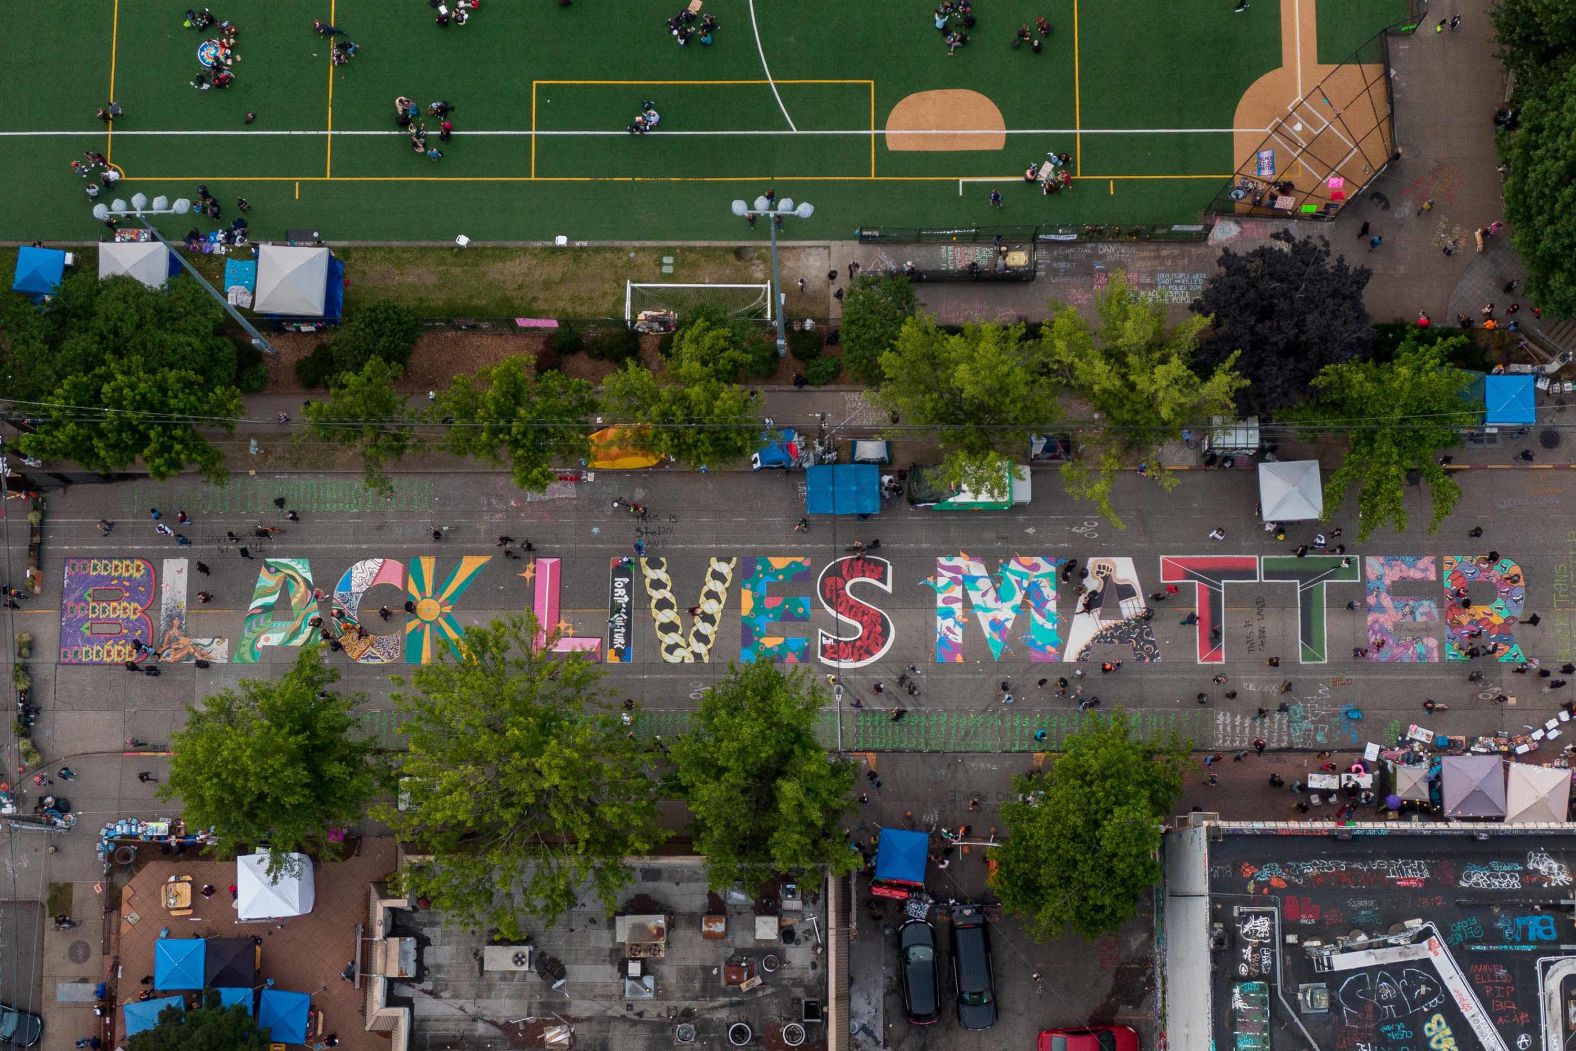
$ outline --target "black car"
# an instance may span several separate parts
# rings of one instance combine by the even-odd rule
[[[985,1030],[994,1025],[997,1015],[987,921],[979,906],[964,906],[952,910],[952,963],[959,1024],[965,1030]]]
[[[43,1028],[43,1020],[36,1014],[19,1010],[0,1003],[0,1042],[14,1048],[25,1048],[34,1046],[40,1041]]]
[[[927,1025],[937,1022],[940,1016],[940,999],[939,976],[934,930],[928,922],[915,919],[904,923],[899,932],[901,965],[900,972],[905,1016],[909,1023],[916,1025]]]

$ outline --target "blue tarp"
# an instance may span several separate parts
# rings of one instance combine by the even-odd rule
[[[1536,422],[1534,377],[1526,374],[1520,375],[1499,374],[1486,376],[1484,383],[1485,421],[1486,425],[1529,425]]]
[[[255,1016],[256,1011],[252,988],[229,988],[221,987],[214,990],[218,995],[221,1006],[226,1007],[236,1004],[241,1004],[245,1006],[249,1015]]]
[[[781,431],[779,441],[770,441],[770,431],[762,435],[763,445],[752,457],[752,470],[771,469],[790,469],[798,464],[797,432],[789,427]]]
[[[156,942],[155,954],[154,987],[159,990],[201,990],[205,983],[206,940],[202,939],[185,939],[163,938]]]
[[[343,301],[344,269],[343,263],[336,257],[329,255],[328,271],[323,318],[338,321],[342,316]]]
[[[879,467],[868,464],[812,465],[807,471],[807,513],[813,515],[869,515],[880,511]]]
[[[257,1015],[258,1026],[270,1033],[271,1040],[276,1043],[295,1044],[305,1043],[310,1001],[308,994],[276,989],[263,989]]]
[[[184,1014],[184,999],[178,995],[139,1002],[128,1002],[123,1006],[124,1035],[128,1037],[153,1028],[157,1023],[158,1016],[166,1007],[177,1006]]]
[[[925,833],[891,828],[884,828],[880,831],[874,877],[878,881],[890,881],[922,885],[925,880],[929,839]]]
[[[13,290],[34,296],[49,295],[56,292],[61,282],[65,265],[66,253],[62,250],[23,246],[18,251]]]
[[[252,259],[227,258],[225,264],[222,291],[226,292],[233,287],[243,287],[250,293],[255,293],[257,273],[257,261]]]

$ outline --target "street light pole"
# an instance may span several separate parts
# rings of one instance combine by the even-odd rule
[[[102,221],[112,216],[134,218],[162,244],[168,248],[187,274],[195,280],[248,335],[253,346],[271,355],[277,352],[257,328],[240,314],[228,301],[180,252],[175,250],[163,236],[145,217],[152,215],[184,215],[190,211],[191,202],[181,197],[172,203],[162,196],[154,198],[150,207],[146,197],[139,193],[132,196],[129,208],[126,201],[117,199],[110,205],[96,204],[93,209],[93,216]]]
[[[779,357],[786,357],[788,353],[783,305],[786,299],[781,283],[776,233],[777,225],[782,219],[791,216],[804,219],[810,218],[814,212],[814,206],[808,202],[801,202],[796,206],[788,197],[774,203],[764,196],[757,198],[752,209],[744,200],[733,200],[732,213],[752,221],[763,215],[768,217],[771,252],[773,293],[776,318],[776,350]]]

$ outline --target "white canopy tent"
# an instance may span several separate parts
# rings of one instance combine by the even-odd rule
[[[268,876],[268,854],[258,853],[237,857],[237,917],[242,920],[278,919],[304,915],[312,910],[315,900],[315,887],[312,863],[305,855],[297,853],[289,855],[289,864],[275,879]]]
[[[324,314],[330,255],[329,248],[267,244],[259,247],[254,308],[258,313],[321,318]]]
[[[1269,522],[1306,521],[1319,519],[1322,515],[1323,503],[1320,466],[1317,460],[1262,462],[1258,465],[1261,509],[1263,520]]]
[[[1413,801],[1428,802],[1430,798],[1426,767],[1420,766],[1403,765],[1395,767],[1394,794],[1404,801]]]
[[[170,274],[170,250],[163,244],[156,241],[142,242],[106,242],[99,245],[99,276],[101,280],[112,276],[127,275],[152,288],[163,288]]]
[[[1571,772],[1567,769],[1555,769],[1517,763],[1509,765],[1505,821],[1513,823],[1563,823],[1567,820],[1571,783]]]

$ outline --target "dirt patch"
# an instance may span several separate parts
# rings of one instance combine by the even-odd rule
[[[957,89],[939,89],[912,94],[899,101],[889,113],[886,125],[886,144],[891,151],[1000,151],[1006,142],[1004,117],[999,109],[987,96],[971,90]]]

